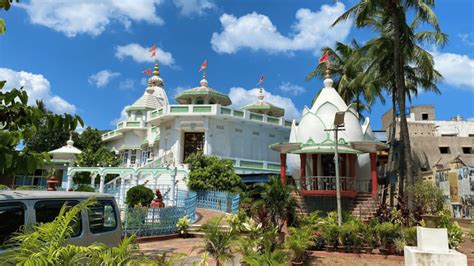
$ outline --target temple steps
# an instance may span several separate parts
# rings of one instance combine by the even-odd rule
[[[350,207],[351,212],[353,216],[358,218],[365,222],[369,221],[370,219],[374,217],[377,209],[377,203],[375,199],[373,198],[371,193],[358,193],[356,198],[351,202]]]
[[[300,193],[300,191],[293,191],[295,192],[291,192],[291,196],[295,199],[297,205],[296,212],[296,216],[299,217],[302,215],[307,213],[307,209],[306,209],[303,197]]]

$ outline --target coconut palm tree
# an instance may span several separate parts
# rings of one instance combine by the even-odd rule
[[[421,41],[428,40],[438,44],[443,44],[446,40],[446,36],[442,33],[436,16],[432,9],[435,2],[434,0],[362,0],[352,7],[339,17],[334,23],[335,24],[348,19],[349,17],[354,16],[354,22],[356,27],[367,27],[374,28],[373,20],[382,20],[386,26],[384,33],[389,36],[393,44],[393,65],[390,67],[393,68],[397,102],[400,112],[400,136],[404,158],[404,174],[409,185],[414,185],[414,174],[413,170],[411,149],[406,116],[406,96],[407,90],[405,66],[408,62],[407,58],[413,58],[417,53],[416,44]],[[422,23],[425,25],[430,25],[435,29],[434,33],[426,33],[414,34],[413,30]],[[406,15],[407,11],[416,14],[412,25],[408,25]],[[410,207],[412,206],[413,198],[410,192],[407,199]]]
[[[377,98],[384,102],[384,98],[379,87],[373,86],[370,79],[365,78],[365,70],[369,62],[365,56],[360,51],[360,44],[354,39],[350,44],[346,44],[339,42],[336,43],[335,50],[328,47],[321,48],[323,54],[327,52],[331,59],[329,66],[334,82],[334,86],[347,105],[354,103],[361,119],[364,117],[360,114],[365,110],[368,111]],[[327,66],[326,64],[319,64],[316,68],[307,75],[306,79],[309,80],[316,77],[324,78]],[[313,103],[317,96],[313,99]]]

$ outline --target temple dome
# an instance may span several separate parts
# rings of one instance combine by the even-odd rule
[[[303,112],[303,116],[298,126],[293,130],[296,130],[296,138],[293,142],[307,143],[310,139],[316,143],[321,143],[327,139],[334,141],[333,140],[333,135],[324,130],[333,128],[333,123],[336,112],[346,112],[344,119],[345,130],[339,133],[339,138],[345,141],[360,141],[364,140],[364,136],[362,128],[359,122],[358,115],[355,113],[353,108],[349,108],[336,90],[332,87],[333,81],[329,78],[323,81],[325,86],[321,91],[318,96],[311,109],[306,108]]]
[[[176,101],[181,104],[219,104],[223,106],[227,106],[233,104],[228,96],[228,95],[222,93],[209,87],[205,74],[204,75],[200,82],[200,86],[192,88],[193,89],[186,90],[176,95],[175,98]]]
[[[264,96],[262,87],[261,89],[260,87],[259,92],[257,98],[259,99],[255,102],[245,106],[240,109],[245,110],[247,110],[251,112],[264,114],[276,117],[280,117],[284,116],[285,112],[286,111],[282,108],[278,107],[264,100]]]
[[[147,109],[151,110],[159,108],[168,105],[168,99],[163,87],[164,83],[160,76],[158,64],[155,65],[152,77],[149,78],[147,87],[144,94],[131,105],[127,110],[140,109]]]

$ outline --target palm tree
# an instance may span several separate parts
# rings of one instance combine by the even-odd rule
[[[222,265],[233,257],[231,250],[231,246],[237,240],[237,236],[235,232],[221,227],[221,223],[223,219],[222,217],[212,219],[202,226],[202,229],[204,233],[204,245],[203,250],[216,259],[216,266]]]
[[[386,25],[384,33],[389,36],[393,44],[393,65],[390,67],[393,68],[394,77],[398,107],[400,111],[400,136],[402,147],[402,151],[404,158],[404,171],[409,185],[414,185],[414,174],[413,170],[411,149],[407,122],[405,110],[406,110],[406,96],[407,90],[405,65],[409,62],[407,59],[416,57],[418,51],[415,47],[417,42],[425,40],[429,40],[442,45],[446,40],[446,36],[441,32],[437,18],[432,9],[434,5],[434,0],[362,0],[352,7],[337,19],[334,24],[346,20],[353,15],[355,16],[355,23],[356,27],[374,27],[373,21],[380,20]],[[434,33],[421,33],[417,35],[413,33],[413,29],[417,28],[420,23],[431,25],[435,31]],[[407,25],[406,11],[411,11],[416,15],[412,25]],[[408,202],[410,207],[412,206],[413,198],[410,192],[408,194]]]
[[[329,67],[333,76],[334,86],[345,102],[348,105],[354,102],[360,118],[362,118],[361,112],[365,110],[369,111],[371,106],[377,98],[384,101],[380,88],[371,85],[371,79],[365,78],[365,70],[369,62],[367,57],[360,52],[360,45],[355,39],[349,44],[345,44],[337,41],[335,50],[328,47],[321,48],[323,54],[327,52],[331,59]],[[324,77],[327,65],[323,64],[319,64],[314,70],[307,75],[306,79],[309,80],[315,77]],[[313,103],[317,96],[313,99]]]

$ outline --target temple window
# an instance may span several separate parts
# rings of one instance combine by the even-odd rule
[[[196,104],[200,105],[198,104],[204,104],[204,100],[202,98],[198,98],[197,100],[196,98]]]
[[[216,101],[212,98],[209,102],[209,104],[216,104]]]

